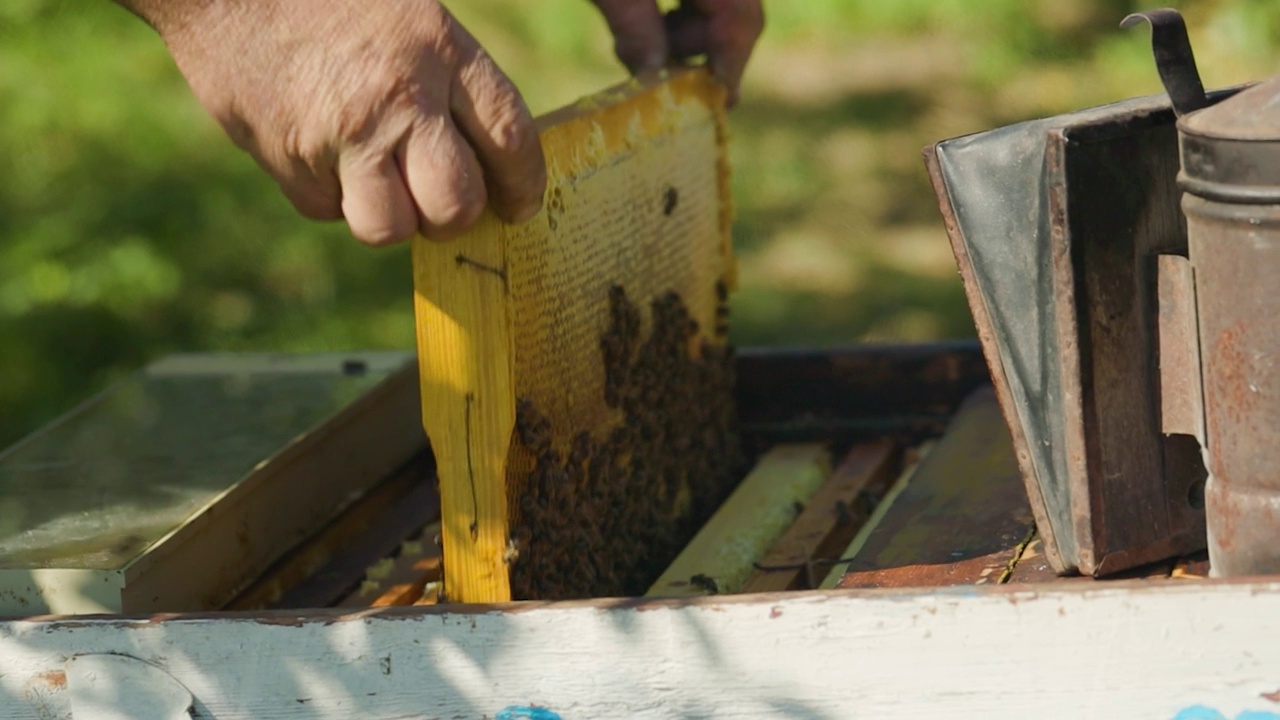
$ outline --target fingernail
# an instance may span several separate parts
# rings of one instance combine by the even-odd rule
[[[654,71],[659,70],[665,66],[667,59],[665,50],[660,48],[652,48],[644,54],[643,65],[643,69],[647,71]]]
[[[651,45],[641,48],[632,47],[628,48],[619,47],[617,55],[625,61],[624,62],[633,74],[655,71],[659,70],[665,66],[667,58],[666,48]]]
[[[529,221],[539,213],[541,209],[541,202],[540,199],[520,207],[512,216],[512,224],[520,224]]]

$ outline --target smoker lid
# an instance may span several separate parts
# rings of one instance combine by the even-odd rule
[[[1280,75],[1240,92],[1231,98],[1184,116],[1178,122],[1182,169],[1178,183],[1188,193],[1215,201],[1242,204],[1280,204]]]
[[[1213,139],[1258,142],[1280,142],[1280,75],[1243,91],[1228,100],[1185,116],[1178,124],[1183,132]]]

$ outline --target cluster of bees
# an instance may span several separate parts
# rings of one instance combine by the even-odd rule
[[[566,444],[556,441],[563,433],[526,398],[517,404],[517,441],[533,459],[533,472],[512,490],[520,500],[513,516],[510,573],[513,596],[520,600],[642,595],[741,479],[744,462],[733,399],[734,379],[731,348],[698,340],[699,327],[677,293],[668,293],[652,301],[649,337],[643,339],[641,310],[616,286],[611,290],[609,323],[600,343],[605,373],[604,401],[622,417],[618,425],[601,432],[577,431]],[[716,335],[720,337],[727,317],[727,292],[722,282],[715,289],[718,305]]]

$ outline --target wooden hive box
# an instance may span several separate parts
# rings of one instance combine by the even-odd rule
[[[425,443],[410,423],[418,414],[413,355],[404,351],[300,355],[258,353],[170,355],[120,381],[0,455],[0,614],[188,611],[221,608],[290,549],[338,516],[354,499],[421,450]]]
[[[1056,577],[1037,548],[1007,435],[989,389],[975,345],[744,352],[737,358],[739,418],[750,446],[825,439],[835,447],[850,447],[832,479],[871,478],[868,449],[940,436],[922,461],[900,474],[867,522],[850,573],[831,573],[843,589],[713,596],[370,608],[351,601],[227,612],[20,618],[0,620],[0,718],[153,718],[472,718],[560,720],[582,717],[838,718],[847,717],[1111,718],[1274,718],[1280,649],[1265,639],[1280,627],[1280,584],[1271,579],[1209,582],[1195,559],[1156,567],[1124,582]],[[386,489],[405,489],[397,475],[352,509],[362,515],[370,499],[382,508],[367,525],[378,538],[402,517],[425,518],[416,489],[387,501]],[[369,422],[366,429],[395,427],[395,422]],[[326,566],[311,579],[330,583]]]

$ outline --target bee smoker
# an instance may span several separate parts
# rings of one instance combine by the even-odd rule
[[[1205,454],[1210,475],[1205,490],[1207,538],[1213,576],[1280,574],[1280,291],[1280,117],[1280,76],[1253,86],[1210,106],[1200,82],[1182,18],[1168,9],[1130,15],[1121,25],[1126,28],[1145,20],[1151,24],[1157,68],[1176,112],[1181,169],[1178,178],[1195,289],[1205,421]]]

